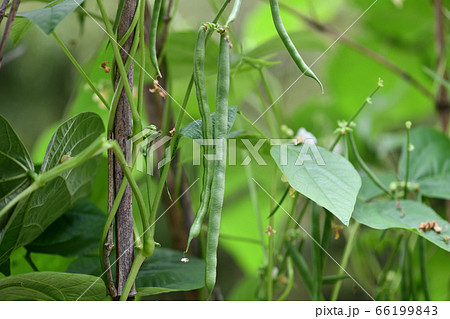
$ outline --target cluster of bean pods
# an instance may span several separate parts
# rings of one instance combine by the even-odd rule
[[[216,284],[217,253],[219,234],[225,187],[225,179],[227,144],[228,101],[230,82],[230,43],[228,35],[229,24],[234,21],[239,11],[242,0],[236,0],[225,26],[218,26],[212,23],[205,23],[199,28],[194,55],[194,80],[198,104],[202,120],[202,132],[204,140],[215,139],[214,146],[208,145],[202,145],[204,154],[213,154],[215,149],[215,162],[211,161],[203,157],[203,182],[200,200],[200,205],[190,230],[186,251],[188,251],[191,241],[200,234],[204,219],[209,211],[208,228],[206,242],[206,263],[205,282],[210,294]],[[212,124],[207,97],[204,65],[205,57],[206,39],[213,30],[217,31],[220,35],[219,53],[218,60],[215,108],[216,119],[214,129]],[[292,42],[282,23],[277,0],[269,0],[273,19],[276,29],[283,43],[298,67],[304,74],[316,80],[323,91],[322,85],[320,81],[303,60]]]

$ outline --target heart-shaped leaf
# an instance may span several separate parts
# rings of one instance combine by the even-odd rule
[[[34,172],[34,166],[31,157],[23,144],[6,119],[0,115],[0,210],[5,207],[7,203],[19,193],[23,191],[26,187],[30,185],[31,181],[28,174],[29,171]],[[0,229],[2,228],[1,221],[0,223]]]
[[[100,162],[101,157],[97,156],[82,165],[67,171],[50,182],[44,187],[39,189],[27,198],[19,202],[4,229],[0,241],[0,264],[6,261],[14,250],[31,242],[56,220],[79,199],[88,196]],[[93,113],[81,113],[62,124],[55,133],[49,145],[40,172],[46,172],[60,163],[63,156],[75,156],[92,143],[105,129],[99,116]]]
[[[48,4],[46,7],[36,10],[25,12],[18,13],[17,16],[25,17],[26,18],[38,26],[44,33],[48,34],[52,33],[58,24],[62,21],[82,4],[85,0],[64,0],[54,5],[49,7]]]
[[[187,291],[202,288],[205,284],[204,278],[205,265],[204,261],[195,257],[185,255],[181,252],[169,249],[161,248],[156,248],[154,253],[142,266],[136,278],[136,284],[138,295],[142,296],[174,291]],[[189,262],[182,262],[181,258],[189,258]]]
[[[51,254],[57,254],[63,256],[81,256],[98,250],[100,239],[104,224],[106,221],[106,215],[91,202],[88,200],[82,200],[75,205],[52,224],[37,238],[26,247],[28,251]]]
[[[443,249],[450,251],[450,244],[446,243],[446,236],[450,236],[450,224],[444,220],[435,212],[429,207],[416,201],[402,200],[397,203],[394,201],[388,201],[365,204],[366,203],[358,203],[352,217],[360,223],[375,229],[401,228],[410,230],[418,234]],[[440,233],[432,229],[421,231],[419,225],[422,223],[435,221],[439,227],[443,227]]]
[[[421,127],[411,131],[410,142],[415,148],[410,155],[410,166],[409,181],[418,183],[420,191],[423,195],[430,197],[446,199],[450,199],[450,139],[442,133],[434,129],[425,127]],[[404,179],[406,174],[406,148],[404,148],[399,162],[399,170],[401,178]]]
[[[300,145],[276,145],[271,148],[271,154],[278,166],[285,176],[291,186],[297,191],[327,209],[347,226],[353,211],[357,195],[361,185],[361,180],[360,176],[351,163],[339,155],[322,148],[309,143],[304,143]]]
[[[104,282],[98,277],[88,275],[52,272],[36,272],[34,273],[27,273],[0,279],[0,300],[7,301],[15,301],[13,300],[28,301],[34,300],[41,301],[66,301],[87,300],[92,301],[105,299],[107,294]]]

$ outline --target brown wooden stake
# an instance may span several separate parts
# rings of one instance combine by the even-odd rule
[[[134,253],[132,199],[132,190],[128,184],[116,214],[115,221],[116,247],[116,278],[117,298],[119,298],[122,292],[129,274],[133,261]],[[126,158],[129,158],[131,150],[126,150],[127,141],[132,132],[132,115],[128,99],[124,89],[120,94],[114,122],[114,138],[118,143]],[[137,8],[137,0],[127,0],[124,5],[118,28],[117,34],[118,42],[129,29]],[[118,161],[115,158],[113,163],[114,177],[114,192],[117,193],[124,176],[122,169]],[[128,57],[128,53],[131,48],[134,37],[134,31],[123,46],[120,52],[124,65]],[[132,63],[127,75],[131,89],[133,86],[133,81],[134,63]],[[115,86],[117,89],[120,79],[120,73],[116,72]],[[132,299],[136,292],[134,284],[128,297]]]

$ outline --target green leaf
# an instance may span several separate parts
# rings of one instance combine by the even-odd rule
[[[10,260],[9,257],[6,261],[1,264],[0,265],[0,273],[2,273],[6,276],[10,276]]]
[[[69,15],[76,9],[78,8],[80,4],[84,2],[84,0],[64,0],[51,7],[46,6],[46,7],[37,10],[25,12],[18,13],[17,16],[25,17],[26,18],[38,26],[44,33],[49,34],[53,32],[57,25]]]
[[[340,221],[347,226],[353,211],[357,195],[361,185],[361,180],[360,176],[351,163],[339,155],[312,144],[304,143],[300,145],[276,145],[271,148],[271,154],[276,163],[287,179],[290,185],[297,191],[327,209],[337,217]],[[281,158],[282,148],[287,148],[287,158]]]
[[[424,195],[430,197],[446,199],[450,199],[450,139],[442,133],[434,129],[425,127],[421,127],[411,131],[410,142],[415,148],[410,154],[410,165],[409,182],[418,183],[420,192]],[[399,163],[399,170],[401,178],[404,179],[406,174],[406,147],[404,147]]]
[[[78,200],[88,195],[100,163],[100,158],[99,155],[80,166],[65,172],[50,182],[44,187],[39,189],[26,199],[19,202],[4,229],[0,241],[0,263],[4,262],[14,250],[31,242],[66,211]],[[100,117],[93,113],[81,113],[62,124],[53,135],[41,168],[41,172],[46,172],[60,163],[63,155],[75,156],[92,143],[105,130]]]
[[[376,229],[403,228],[414,232],[425,238],[434,244],[447,251],[450,251],[450,245],[445,242],[444,236],[450,236],[450,224],[444,220],[435,212],[429,207],[418,202],[407,200],[401,200],[398,207],[396,201],[389,201],[366,204],[358,203],[352,217],[360,223]],[[442,229],[441,233],[437,233],[433,230],[427,230],[423,232],[419,230],[419,224],[427,221],[431,222],[435,220]],[[402,217],[402,211],[403,209],[404,217]]]
[[[83,200],[79,202],[47,228],[42,234],[26,247],[28,251],[51,254],[57,254],[63,256],[81,256],[98,250],[100,239],[104,224],[106,221],[106,215],[91,202],[87,200]]]
[[[0,210],[6,206],[8,202],[30,185],[31,181],[28,172],[34,172],[34,166],[31,158],[28,152],[22,142],[6,119],[0,115]],[[0,229],[4,227],[5,220],[0,220]]]
[[[7,301],[15,301],[13,300],[28,301],[34,300],[41,301],[72,301],[81,300],[88,301],[103,300],[106,296],[106,288],[104,283],[100,278],[87,275],[52,272],[37,272],[33,273],[27,273],[0,279],[0,300]]]
[[[205,265],[203,260],[195,257],[185,255],[181,252],[169,249],[161,248],[156,248],[154,254],[144,262],[136,278],[136,284],[138,295],[144,296],[174,291],[187,291],[201,288],[205,285],[204,278]],[[184,263],[180,260],[184,257],[188,257],[190,262]]]
[[[198,119],[197,121],[194,121],[190,123],[181,129],[179,135],[193,139],[202,139],[203,136],[202,131],[202,119]],[[228,115],[227,132],[229,132],[234,124],[235,118],[237,111],[237,106],[230,106],[228,110]],[[214,129],[215,121],[215,112],[211,114],[211,118],[213,127]]]
[[[102,276],[102,271],[100,262],[100,258],[96,255],[94,256],[90,255],[88,256],[83,256],[78,258],[69,265],[66,272],[73,273],[78,273],[91,275],[96,276]],[[112,269],[113,277],[115,274],[115,265],[112,265]],[[115,249],[112,255],[114,256]]]
[[[11,37],[14,44],[15,46],[26,33],[33,27],[33,23],[29,20],[23,17],[17,16],[16,17],[13,24],[13,25],[11,29]]]
[[[371,178],[366,175],[361,176],[362,184],[361,188],[358,194],[358,199],[365,201],[369,201],[369,200],[382,195],[385,194],[383,190],[373,182]],[[397,178],[395,174],[391,172],[386,172],[377,175],[380,181],[388,188],[389,188],[391,182],[397,182]]]

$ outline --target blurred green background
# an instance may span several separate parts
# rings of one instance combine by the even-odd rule
[[[377,171],[396,170],[399,151],[404,142],[404,124],[408,119],[416,126],[423,125],[439,127],[439,119],[433,100],[383,65],[341,41],[334,42],[338,36],[316,31],[296,15],[296,11],[341,33],[359,19],[344,35],[356,43],[388,59],[411,74],[431,92],[436,92],[437,82],[425,72],[426,68],[436,70],[436,51],[432,0],[379,0],[361,17],[362,13],[372,4],[373,0],[279,0],[295,10],[281,9],[284,23],[299,51],[324,84],[324,96],[313,80],[303,76],[285,51],[272,23],[268,1],[249,0],[244,2],[239,16],[232,29],[232,56],[233,66],[230,105],[237,105],[253,122],[270,104],[264,95],[262,104],[259,94],[263,89],[259,72],[242,62],[243,55],[281,63],[263,68],[283,123],[296,132],[300,127],[304,127],[318,138],[320,145],[329,145],[338,121],[350,118],[377,85],[379,76],[384,80],[384,86],[357,120],[356,135],[361,154]],[[96,100],[53,38],[33,27],[18,44],[8,43],[5,58],[20,55],[0,67],[0,113],[9,120],[32,154],[36,163],[41,162],[52,133],[58,124],[74,114],[85,111],[97,112],[106,120],[107,113]],[[227,168],[227,187],[222,223],[218,282],[226,300],[253,300],[258,286],[258,270],[265,263],[262,248],[254,242],[234,241],[233,236],[259,240],[259,233],[243,167]],[[217,0],[180,0],[174,17],[167,43],[168,77],[172,84],[169,92],[177,102],[182,101],[191,73],[196,30],[201,23],[211,20],[221,3]],[[88,18],[81,30],[77,14],[72,14],[56,30],[76,58],[110,99],[112,94],[109,77],[99,66],[101,62],[111,59],[111,53],[105,49],[105,34],[95,22]],[[379,242],[381,232],[361,227],[348,271],[369,291],[375,290],[375,279],[392,244],[389,240],[392,230]],[[450,296],[449,254],[427,243],[431,299],[448,300]],[[213,38],[208,48],[206,68],[210,105],[214,105],[217,46],[217,39]],[[33,253],[33,258],[39,269],[65,271],[72,259]],[[275,172],[270,156],[266,154],[264,158],[270,167],[258,167],[252,163],[253,176],[270,190],[274,174],[267,174],[268,169]],[[345,280],[340,299],[367,299],[351,280]],[[20,249],[12,257],[14,274],[31,271],[30,267],[22,260],[26,250]],[[258,202],[262,225],[270,211],[270,199],[258,189]],[[345,243],[346,229],[339,239],[331,242],[330,252],[338,261]],[[164,217],[158,226],[158,242],[171,246]],[[295,300],[308,298],[299,280],[289,298]],[[98,188],[93,195],[97,205],[104,209],[106,189]],[[186,110],[195,118],[200,118],[193,93]],[[42,2],[22,1],[20,12],[42,7]],[[255,122],[267,135],[272,136],[266,116]],[[338,266],[328,260],[325,273],[334,274]],[[188,167],[188,180],[192,182],[201,173]],[[86,9],[97,13],[96,1],[86,0]],[[391,273],[392,290],[398,289],[398,274]],[[235,128],[252,129],[238,117]],[[114,16],[116,1],[108,0],[110,16]],[[449,1],[444,1],[445,18],[448,26]],[[194,206],[198,205],[198,189],[192,192]],[[278,199],[284,190],[281,186],[272,195]],[[189,151],[181,150],[181,158],[189,159]],[[285,218],[278,213],[276,226]],[[271,109],[266,115],[269,119],[275,115]],[[176,114],[180,109],[172,102],[173,109]],[[186,124],[192,120],[185,116]]]

